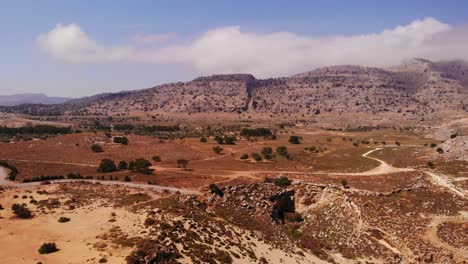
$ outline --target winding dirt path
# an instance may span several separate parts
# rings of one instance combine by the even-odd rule
[[[425,233],[423,237],[425,240],[436,246],[444,249],[448,251],[453,253],[456,258],[460,261],[466,261],[466,249],[456,247],[449,244],[441,239],[437,233],[440,225],[444,223],[455,222],[465,223],[468,219],[468,212],[461,211],[459,215],[455,216],[448,216],[444,215],[434,216]]]
[[[227,181],[239,177],[244,177],[256,179],[256,175],[269,173],[286,174],[319,175],[332,175],[355,176],[372,176],[390,174],[402,172],[419,171],[424,173],[430,177],[432,182],[436,185],[446,189],[451,192],[465,199],[465,190],[460,190],[452,184],[448,177],[428,171],[418,170],[411,168],[400,168],[394,167],[382,160],[368,155],[383,148],[375,148],[364,153],[361,157],[377,161],[380,165],[368,171],[354,173],[348,172],[341,173],[337,172],[310,172],[288,171],[274,171],[270,170],[258,171],[237,171],[227,170],[205,169],[202,171],[208,171],[210,175],[227,177],[229,179],[223,181]],[[200,192],[189,189],[161,186],[157,185],[149,185],[142,183],[135,183],[112,181],[88,180],[92,182],[99,182],[103,184],[114,185],[120,185],[132,187],[147,188],[159,190],[167,190],[191,194]],[[41,183],[15,183],[5,180],[7,174],[4,168],[0,166],[0,185],[6,185],[18,187],[23,186],[39,185]],[[13,159],[5,159],[8,160],[13,160],[25,162],[32,162],[56,164],[75,165],[79,166],[96,167],[96,165],[75,163],[60,162]],[[183,171],[179,168],[156,166],[151,167],[157,171],[176,171],[180,173],[184,173],[198,175],[206,175],[206,173],[198,173],[191,171]],[[230,155],[235,152],[199,160],[197,161],[218,159]],[[58,180],[55,182],[69,182],[77,180]]]

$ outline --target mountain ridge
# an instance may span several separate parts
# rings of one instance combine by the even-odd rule
[[[129,117],[135,115],[153,115],[157,114],[172,115],[221,114],[232,119],[250,119],[265,118],[283,120],[296,119],[311,120],[324,119],[319,117],[329,116],[342,120],[344,116],[359,115],[361,119],[363,115],[388,117],[404,120],[424,120],[440,117],[446,114],[466,114],[468,110],[468,64],[462,61],[432,62],[425,60],[415,60],[398,67],[384,68],[347,65],[324,67],[287,77],[259,79],[250,74],[221,74],[199,77],[187,82],[168,83],[145,89],[97,95],[87,98],[74,100],[61,105],[47,106],[33,106],[2,109],[8,111],[28,113],[50,109],[60,110],[62,114],[85,116],[114,116]]]

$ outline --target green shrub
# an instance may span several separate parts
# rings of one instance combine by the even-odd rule
[[[71,219],[67,217],[60,217],[58,220],[59,223],[65,223],[70,221]]]
[[[213,151],[217,154],[221,154],[221,153],[223,150],[224,149],[219,146],[215,146],[214,148],[213,146]]]
[[[139,173],[148,174],[152,174],[153,172],[153,170],[149,167],[153,165],[149,162],[149,161],[143,158],[139,158],[131,162],[132,166],[131,170]]]
[[[55,243],[43,243],[39,249],[38,250],[39,254],[48,254],[53,253],[58,251],[58,249]]]
[[[435,164],[431,161],[428,161],[427,164],[431,169],[434,169],[435,168]]]
[[[249,157],[249,155],[247,154],[242,154],[240,158],[242,160],[247,160]]]
[[[261,152],[261,153],[264,157],[266,160],[270,160],[273,159],[274,155],[273,156],[273,151],[271,147],[263,147],[262,151]]]
[[[289,140],[288,141],[289,143],[294,144],[300,144],[301,137],[297,136],[290,136]]]
[[[291,185],[291,182],[287,177],[283,176],[282,177],[276,178],[274,182],[276,186],[283,187]]]
[[[276,148],[276,151],[278,155],[283,156],[288,156],[288,151],[286,146],[280,146]]]
[[[11,181],[15,181],[16,179],[17,174],[19,173],[18,169],[14,166],[6,162],[7,161],[0,160],[0,166],[2,166],[6,168],[10,171],[8,174],[8,179]]]
[[[200,140],[200,142],[204,143],[208,143],[206,142],[208,141],[206,137],[201,137]]]
[[[115,143],[119,143],[124,145],[128,145],[129,141],[127,137],[123,136],[119,137],[121,136],[117,136],[113,138],[113,142]]]
[[[266,128],[257,128],[253,129],[245,128],[241,130],[241,136],[248,137],[261,137],[270,136],[272,135],[272,131],[270,129]]]
[[[109,159],[102,159],[100,163],[97,171],[99,172],[106,173],[113,172],[117,170],[117,168],[113,160]]]
[[[13,213],[19,217],[20,218],[27,219],[32,217],[32,214],[30,210],[24,205],[17,204],[13,204],[12,207]]]
[[[101,145],[97,144],[93,144],[91,147],[91,149],[93,152],[98,153],[103,152],[103,149]]]
[[[251,154],[253,159],[258,162],[261,161],[262,161],[262,159],[261,155],[260,155],[257,153],[253,153]]]
[[[125,161],[120,161],[118,165],[118,169],[120,170],[124,170],[128,169],[128,163]]]

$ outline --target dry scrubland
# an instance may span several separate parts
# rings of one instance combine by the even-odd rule
[[[468,162],[449,158],[435,149],[453,139],[434,139],[429,128],[410,130],[383,129],[363,131],[326,131],[315,128],[295,127],[276,130],[276,140],[259,137],[249,140],[239,137],[235,145],[220,145],[210,136],[204,144],[199,138],[159,139],[142,135],[126,134],[128,145],[113,143],[112,137],[125,135],[118,132],[89,132],[65,135],[45,139],[0,144],[0,158],[18,169],[17,181],[41,175],[64,175],[75,172],[102,181],[97,183],[81,180],[43,185],[39,183],[25,184],[5,181],[0,193],[0,203],[4,209],[0,211],[0,244],[4,245],[0,257],[8,263],[139,263],[156,259],[165,263],[466,263],[468,208],[466,197],[468,182]],[[105,158],[128,161],[141,157],[151,161],[154,173],[150,175],[124,170],[107,173],[96,172],[100,161]],[[31,219],[22,219],[12,213],[12,204],[24,204],[32,213]],[[272,147],[274,158],[255,162],[251,153],[262,153],[263,147]],[[59,251],[49,254],[38,254],[39,247],[46,242],[55,242]],[[282,156],[274,151],[280,146],[286,146],[289,156]],[[187,169],[177,167],[177,159],[188,159]],[[102,145],[103,152],[95,153],[90,149],[93,144]],[[300,136],[300,145],[288,142],[290,136]],[[138,187],[125,186],[125,175]],[[70,222],[59,223],[59,217],[70,217]],[[219,155],[212,150],[217,145],[223,148]],[[157,189],[159,185],[175,187],[169,190]],[[277,181],[278,177],[286,177],[293,182]],[[161,162],[152,161],[153,156],[160,156]],[[248,160],[241,159],[242,154],[249,154]],[[374,174],[375,168],[382,168],[381,172]],[[106,185],[116,181],[123,185]]]
[[[418,59],[400,67],[387,69],[346,66],[327,67],[285,78],[259,80],[248,74],[220,75],[198,78],[190,82],[166,84],[144,90],[98,95],[58,105],[23,105],[15,107],[0,107],[0,162],[10,170],[0,169],[0,259],[6,263],[261,263],[468,263],[468,107],[468,64],[460,61],[434,62]],[[268,127],[271,134],[261,129],[249,137],[241,135],[242,129]],[[50,178],[66,178],[52,182]],[[17,181],[5,179],[7,175]]]

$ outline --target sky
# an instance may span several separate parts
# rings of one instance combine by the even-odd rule
[[[229,73],[251,73],[260,78],[287,76],[325,66],[343,64],[356,64],[368,66],[392,66],[415,57],[437,60],[452,59],[468,59],[468,1],[399,0],[387,1],[363,0],[308,0],[267,0],[247,1],[199,0],[195,1],[169,0],[165,1],[73,0],[0,0],[0,94],[33,93],[44,93],[50,96],[81,97],[100,93],[147,88],[166,82],[187,81],[202,75]]]

